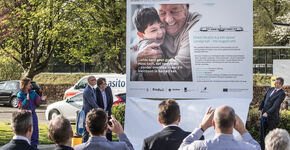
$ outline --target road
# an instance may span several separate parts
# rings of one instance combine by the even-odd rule
[[[10,120],[11,118],[12,112],[17,110],[17,108],[13,108],[9,106],[6,106],[0,105],[0,121],[12,121]],[[50,122],[45,119],[45,113],[46,107],[44,104],[43,106],[39,106],[36,110],[36,111],[38,118],[39,123],[48,123]]]

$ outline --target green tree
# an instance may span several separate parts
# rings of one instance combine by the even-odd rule
[[[21,77],[22,70],[20,66],[16,61],[9,57],[4,56],[0,56],[0,80],[19,80]]]
[[[89,1],[83,0],[74,0],[70,5],[70,11],[69,16],[73,22],[71,23],[74,27],[75,31],[72,36],[69,40],[66,50],[63,54],[64,58],[69,59],[71,63],[78,62],[85,62],[83,63],[92,62],[95,66],[101,72],[112,72],[125,73],[125,62],[126,64],[125,56],[126,52],[125,48],[126,42],[126,0],[93,0]]]
[[[52,0],[42,1],[44,0],[2,0],[0,3],[0,34],[0,43],[1,53],[12,58],[21,65],[24,72],[24,76],[28,77],[32,79],[35,75],[40,73],[46,68],[49,61],[61,41],[61,37],[64,35],[64,30],[62,18],[64,1]]]
[[[280,17],[288,13],[290,9],[289,0],[255,0],[253,1],[254,11],[254,45],[257,46],[281,45],[285,45],[285,40],[279,40],[277,39],[277,35],[275,35],[271,32],[275,29],[272,23],[275,22],[279,21],[279,17]]]

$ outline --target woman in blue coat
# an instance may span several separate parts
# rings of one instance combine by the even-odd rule
[[[37,146],[39,143],[39,137],[38,122],[38,118],[36,113],[35,110],[37,105],[38,107],[41,103],[41,99],[44,100],[47,98],[44,95],[42,98],[33,90],[31,90],[31,80],[28,78],[23,78],[20,82],[20,87],[21,91],[17,94],[18,104],[18,108],[21,109],[31,110],[32,111],[33,123],[33,133],[31,139],[31,145],[37,148]]]

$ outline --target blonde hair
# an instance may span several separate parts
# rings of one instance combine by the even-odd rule
[[[30,81],[31,83],[31,79],[26,77],[22,79],[21,78],[20,84],[20,88],[23,92],[24,91],[26,86],[27,86]]]

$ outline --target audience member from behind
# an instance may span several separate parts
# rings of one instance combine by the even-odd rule
[[[260,150],[261,148],[258,142],[254,140],[245,128],[243,123],[241,119],[237,116],[232,108],[228,106],[219,106],[216,111],[212,110],[209,108],[206,113],[199,127],[194,130],[191,134],[184,139],[179,149],[182,150],[208,149],[209,150],[223,150],[227,149],[242,150]],[[215,132],[215,136],[213,139],[203,140],[205,141],[198,140],[206,129],[214,125]],[[233,132],[235,128],[241,135],[244,141],[237,141],[234,139]]]
[[[12,113],[11,127],[14,134],[13,139],[8,143],[2,147],[1,146],[1,150],[36,150],[36,148],[30,145],[30,139],[32,135],[33,131],[32,119],[32,115],[31,111],[27,110],[20,110]]]
[[[265,144],[266,150],[290,150],[290,137],[288,132],[284,129],[281,129],[277,128],[269,132],[265,139]]]
[[[163,101],[161,102],[158,107],[159,114],[158,119],[159,123],[163,126],[163,130],[145,139],[143,145],[143,150],[177,150],[181,143],[184,138],[190,134],[190,132],[183,131],[180,127],[178,127],[179,124],[181,119],[179,106],[177,102],[176,101],[172,99],[167,99],[169,100]]]
[[[57,117],[52,119],[49,123],[48,128],[49,132],[49,136],[50,140],[54,142],[56,145],[57,146],[55,150],[73,150],[73,148],[71,146],[73,135],[72,127],[71,126],[70,121],[62,116],[57,116]]]
[[[133,145],[132,145],[124,132],[122,127],[120,123],[112,116],[112,120],[111,118],[110,121],[112,125],[110,126],[108,123],[108,118],[106,113],[103,109],[99,108],[95,109],[93,109],[87,114],[86,119],[86,128],[88,132],[89,132],[91,136],[86,143],[74,146],[75,150],[84,150],[82,149],[89,150],[117,150],[115,149],[122,150],[134,150]],[[111,131],[116,133],[119,137],[120,142],[112,142],[105,138],[106,134],[106,133],[109,128]]]

